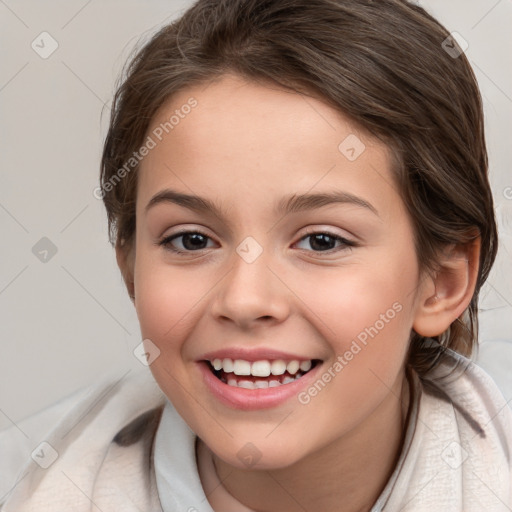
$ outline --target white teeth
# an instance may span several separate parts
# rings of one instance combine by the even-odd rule
[[[228,358],[226,358],[225,360],[224,358],[222,365],[223,369],[226,373],[230,373],[234,371],[234,364],[232,360]]]
[[[272,362],[271,367],[271,371],[272,375],[283,375],[286,370],[287,366],[285,361],[281,360],[276,360]]]
[[[305,372],[310,370],[312,366],[312,364],[311,360],[307,360],[309,361],[302,361],[300,364],[300,370]]]
[[[234,361],[234,367],[233,372],[237,375],[250,375],[251,373],[251,363],[247,361],[243,360],[238,360],[238,359]]]
[[[291,374],[296,374],[299,369],[299,361],[295,360],[291,360],[287,365],[287,371]]]
[[[293,377],[286,376],[283,378],[283,382],[273,379],[269,381],[263,380],[251,381],[245,380],[241,380],[237,381],[234,377],[227,380],[227,384],[233,387],[237,387],[254,390],[257,389],[265,389],[269,388],[276,387],[290,383],[300,378],[301,375],[298,375],[293,378]]]
[[[233,360],[229,358],[220,359],[216,358],[210,362],[216,371],[222,370],[226,373],[234,373],[235,375],[244,376],[251,375],[257,377],[267,377],[271,375],[278,376],[282,375],[286,372],[292,375],[296,375],[298,371],[306,372],[310,370],[312,366],[312,360],[307,360],[303,361],[293,360],[287,362],[283,360],[276,360],[272,361],[266,360],[261,360],[253,362],[239,359]]]
[[[266,377],[270,375],[271,371],[271,366],[269,362],[270,361],[262,360],[261,361],[257,361],[253,363],[252,362],[251,368],[251,372],[250,370],[251,375],[261,377]]]
[[[251,381],[242,380],[238,382],[238,387],[248,389],[257,389],[255,385],[256,384]]]

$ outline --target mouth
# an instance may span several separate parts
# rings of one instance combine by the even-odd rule
[[[286,361],[281,359],[271,360],[262,360],[252,362],[238,359],[236,360],[226,358],[224,359],[204,360],[210,371],[215,377],[228,386],[247,389],[262,389],[278,387],[289,384],[298,380],[311,371],[323,361],[318,359],[304,360],[303,361],[295,360]]]

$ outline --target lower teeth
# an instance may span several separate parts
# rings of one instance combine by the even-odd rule
[[[234,378],[229,378],[227,379],[221,378],[222,382],[226,383],[228,385],[233,387],[237,387],[247,389],[265,389],[270,387],[276,387],[290,383],[302,377],[303,373],[297,373],[295,377],[284,376],[282,383],[278,380],[258,380],[254,381],[248,380],[240,380],[238,381]]]

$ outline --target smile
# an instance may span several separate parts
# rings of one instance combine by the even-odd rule
[[[260,360],[252,362],[241,359],[234,359],[227,358],[221,359],[217,358],[212,360],[207,361],[211,372],[221,381],[229,386],[253,390],[277,387],[289,384],[298,380],[315,367],[320,361],[315,359],[299,361],[295,360],[286,361],[282,359],[270,360]]]

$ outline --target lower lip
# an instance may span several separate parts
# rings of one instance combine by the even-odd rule
[[[211,370],[207,362],[203,361],[198,363],[204,382],[212,394],[222,403],[230,407],[243,410],[252,410],[265,409],[278,406],[290,398],[295,396],[314,379],[322,364],[317,364],[315,367],[298,379],[293,382],[270,388],[256,389],[253,390],[231,386],[225,383],[216,377]]]

